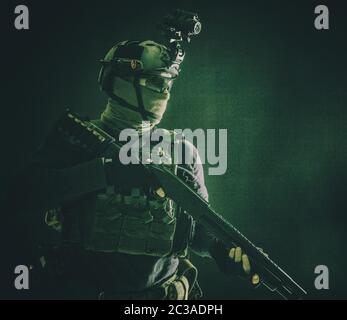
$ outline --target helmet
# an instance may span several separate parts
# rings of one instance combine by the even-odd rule
[[[184,55],[178,56],[177,53],[163,45],[150,40],[144,41],[124,41],[117,44],[110,49],[101,63],[102,64],[98,79],[102,91],[106,92],[108,96],[115,100],[121,105],[141,113],[143,119],[146,121],[149,115],[143,104],[141,92],[141,87],[145,87],[153,91],[162,93],[170,91],[174,80],[176,79],[180,71],[180,63],[183,61]],[[136,92],[138,106],[133,106],[123,99],[117,96],[113,91],[113,81],[116,76],[127,81],[133,81],[133,85]]]

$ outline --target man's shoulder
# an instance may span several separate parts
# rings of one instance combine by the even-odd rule
[[[152,131],[158,130],[159,135],[169,138],[172,144],[176,144],[178,145],[180,144],[186,148],[186,152],[188,149],[190,152],[194,152],[194,153],[198,151],[194,144],[187,139],[181,131],[173,130],[174,129],[158,128],[157,127]]]

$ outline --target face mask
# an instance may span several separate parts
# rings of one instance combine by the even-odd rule
[[[120,105],[117,101],[110,99],[105,111],[102,114],[101,120],[107,123],[107,125],[119,129],[130,128],[141,129],[142,127],[143,119],[140,113]],[[148,116],[149,128],[151,128],[158,124],[159,124],[166,109],[168,101],[171,93],[167,92],[159,93],[141,85],[141,93],[144,106],[146,111],[150,112],[153,116]],[[138,103],[135,90],[132,82],[124,80],[120,78],[115,78],[113,84],[113,90],[114,94],[133,106],[138,108]]]

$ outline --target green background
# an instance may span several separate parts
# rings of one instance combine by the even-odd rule
[[[314,1],[241,1],[184,1],[160,2],[130,1],[101,1],[27,1],[30,12],[30,30],[18,31],[13,28],[14,4],[10,3],[2,10],[8,18],[3,20],[1,100],[2,124],[2,192],[11,175],[40,143],[55,120],[67,106],[92,118],[98,117],[107,100],[97,87],[98,62],[115,42],[127,39],[151,39],[161,41],[155,26],[162,16],[172,9],[179,8],[198,12],[203,24],[201,35],[193,40],[187,51],[181,74],[173,89],[169,107],[161,126],[169,128],[228,128],[228,170],[224,176],[205,176],[212,205],[274,259],[309,291],[309,298],[346,298],[346,201],[347,152],[346,145],[347,122],[346,101],[346,12],[341,1],[327,1],[330,12],[330,30],[318,31],[314,28],[314,7],[322,2]],[[224,276],[210,260],[194,257],[200,272],[200,280],[206,298],[231,299],[235,298],[258,299],[275,298],[264,289],[253,290],[245,286],[244,281]],[[317,291],[314,287],[314,267],[321,264],[328,265],[330,273],[330,290]],[[1,214],[11,214],[11,208],[5,208]],[[3,228],[3,235],[10,231]]]

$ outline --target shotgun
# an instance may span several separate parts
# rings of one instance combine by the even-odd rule
[[[152,163],[150,164],[142,164],[144,170],[149,170],[152,175],[156,178],[168,197],[189,214],[216,237],[230,247],[240,246],[247,254],[251,260],[252,268],[259,274],[261,283],[270,290],[280,295],[283,299],[290,300],[302,299],[307,292],[261,250],[256,246],[234,226],[213,209],[210,204],[199,195],[188,185],[178,177],[165,165]],[[121,146],[116,143],[115,138],[97,126],[90,122],[88,118],[83,118],[67,109],[66,113],[60,118],[55,129],[55,139],[57,143],[60,143],[72,145],[88,154],[90,158],[97,156],[104,157],[114,157],[119,154]]]

